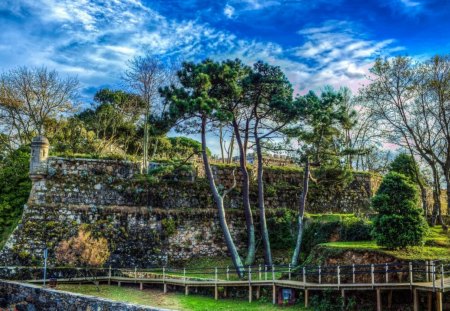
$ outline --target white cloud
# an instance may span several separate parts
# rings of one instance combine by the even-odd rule
[[[224,6],[224,11],[223,11],[225,16],[228,18],[233,18],[235,11],[234,7],[228,4],[226,4],[225,8]]]
[[[52,29],[48,35],[35,34],[33,24],[21,30],[13,29],[5,29],[0,35],[0,42],[16,42],[14,49],[19,53],[13,53],[0,47],[0,59],[11,65],[46,65],[67,74],[77,74],[84,86],[93,87],[108,84],[114,87],[127,64],[127,60],[145,51],[158,55],[175,56],[189,60],[196,60],[206,57],[222,59],[239,57],[249,64],[261,60],[280,66],[294,85],[296,92],[319,88],[326,84],[337,86],[348,85],[355,89],[364,76],[374,56],[382,52],[392,52],[399,47],[390,47],[395,43],[391,40],[376,41],[368,39],[356,31],[355,25],[341,21],[330,21],[320,25],[312,25],[298,32],[301,44],[288,50],[275,43],[239,39],[232,33],[216,29],[195,20],[176,21],[169,19],[145,5],[138,0],[117,0],[97,2],[83,0],[75,1],[39,0],[41,1],[22,0],[20,5],[15,4],[13,14],[20,15],[26,10],[31,11],[42,29]],[[243,3],[254,10],[273,5],[277,5],[277,1],[262,1],[248,0]],[[230,0],[228,13],[224,9],[224,14],[233,17],[235,13]]]

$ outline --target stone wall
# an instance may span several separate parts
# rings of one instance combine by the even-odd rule
[[[181,261],[197,257],[225,255],[226,249],[218,223],[216,210],[207,182],[199,177],[193,181],[178,181],[168,180],[154,183],[138,175],[139,165],[135,163],[103,160],[49,158],[45,164],[47,172],[33,181],[31,193],[20,223],[7,242],[0,255],[0,264],[33,264],[41,261],[43,250],[48,247],[52,261],[54,250],[60,241],[75,235],[82,225],[98,237],[104,237],[108,240],[111,254],[108,264],[115,266],[132,266],[145,267]],[[369,200],[378,184],[378,179],[366,174],[354,174],[354,180],[344,189],[333,187],[312,187],[308,199],[308,213],[340,212],[369,212]],[[279,169],[267,167],[265,175],[266,206],[268,217],[285,209],[296,211],[301,189],[302,171],[293,169]],[[245,222],[241,206],[240,189],[236,188],[230,194],[225,202],[229,226],[239,249],[244,251],[245,241]],[[234,167],[218,166],[214,169],[219,188],[228,187]],[[259,228],[256,207],[256,185],[252,181],[251,190],[251,199],[255,215],[256,228]]]
[[[35,310],[63,310],[67,311],[78,310],[129,311],[148,311],[167,310],[164,309],[120,302],[110,300],[96,297],[66,292],[44,288],[29,284],[20,283],[9,281],[0,280],[0,308],[22,311]]]

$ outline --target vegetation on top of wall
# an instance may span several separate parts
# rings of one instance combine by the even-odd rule
[[[7,155],[0,163],[0,250],[3,246],[3,245],[10,234],[19,221],[24,205],[27,201],[31,187],[31,181],[28,176],[30,156],[30,152],[28,147],[22,147]]]
[[[112,154],[104,153],[101,154],[97,153],[83,153],[61,152],[54,152],[50,151],[50,156],[67,158],[70,159],[88,159],[111,160],[115,160],[126,161],[137,162],[138,160],[137,156],[122,154],[118,154],[110,153]]]

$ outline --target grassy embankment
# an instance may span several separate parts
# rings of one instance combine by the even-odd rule
[[[411,261],[416,260],[437,260],[450,261],[450,235],[448,232],[444,232],[441,226],[435,226],[430,229],[424,246],[417,246],[404,249],[388,250],[377,245],[375,241],[336,242],[331,242],[320,244],[320,247],[324,247],[333,250],[348,250],[371,251],[393,256],[399,259]]]
[[[186,296],[180,293],[171,293],[163,294],[161,290],[155,289],[145,289],[141,291],[136,287],[100,286],[100,292],[95,285],[74,285],[64,284],[58,285],[58,289],[61,290],[73,292],[100,297],[125,302],[164,308],[180,310],[193,310],[197,311],[210,310],[226,310],[247,311],[256,310],[269,311],[286,309],[286,307],[282,307],[274,306],[269,302],[262,300],[249,303],[242,299],[220,299],[216,301],[211,297],[192,295]],[[287,309],[303,310],[310,310],[301,307],[301,303]]]

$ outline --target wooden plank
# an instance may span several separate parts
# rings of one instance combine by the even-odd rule
[[[309,306],[309,290],[307,289],[305,289],[304,292],[305,308],[308,308]]]
[[[377,311],[382,311],[382,304],[381,295],[381,291],[380,289],[376,289],[376,293],[377,305]]]
[[[272,290],[272,296],[273,304],[276,304],[276,287],[275,283],[273,283]]]
[[[441,311],[443,310],[442,299],[442,292],[436,292],[436,311]]]
[[[413,291],[413,310],[415,311],[419,311],[419,305],[418,292],[416,288]]]
[[[252,291],[252,287],[253,286],[249,285],[249,295],[248,300],[249,298],[249,303],[253,302],[252,301],[252,297],[253,295]]]

